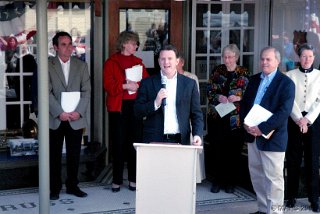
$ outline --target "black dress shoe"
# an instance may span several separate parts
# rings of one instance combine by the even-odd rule
[[[67,189],[66,193],[69,194],[75,195],[77,197],[82,197],[80,198],[87,197],[87,193],[86,193],[82,191],[78,188],[79,189],[75,189],[69,190]]]
[[[318,203],[311,203],[311,208],[313,212],[319,213],[320,212],[319,205]]]
[[[220,190],[220,186],[216,184],[212,184],[210,191],[213,193],[218,193]]]
[[[112,192],[115,192],[113,193],[118,192],[120,191],[120,187],[112,187]]]
[[[128,185],[129,190],[134,191],[136,191],[136,187],[134,186],[129,185],[129,187]]]
[[[258,212],[250,213],[251,214],[267,214],[265,212],[257,211]]]
[[[234,193],[235,189],[234,190],[234,186],[230,185],[227,185],[225,189],[225,192],[228,193]]]
[[[50,200],[58,200],[59,198],[59,194],[57,193],[50,193]]]
[[[286,203],[286,207],[291,208],[295,207],[296,201],[295,199],[288,199],[288,201]]]

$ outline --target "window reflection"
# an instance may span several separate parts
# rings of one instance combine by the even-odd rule
[[[201,30],[196,32],[196,52],[199,53],[206,53],[207,51],[207,45],[208,35],[206,35],[206,32],[208,31],[203,31]]]
[[[253,67],[254,60],[253,55],[243,55],[243,63],[242,63],[244,67],[249,68],[249,72],[250,71],[251,74],[257,73],[258,72],[254,71],[251,69],[250,68],[254,68]]]
[[[210,53],[221,53],[221,31],[219,30],[215,31],[210,31]]]
[[[244,30],[243,39],[243,52],[253,52],[254,50],[254,30]]]
[[[207,79],[207,57],[196,57],[196,62],[195,60],[196,65],[195,72],[196,76],[200,79]]]
[[[216,67],[216,66],[221,64],[221,57],[219,56],[212,56],[214,57],[210,57],[209,66],[209,78],[211,75],[211,73],[214,67]]]
[[[246,25],[244,26],[248,26],[253,27],[254,25],[255,15],[254,10],[255,12],[255,4],[244,4],[244,14],[248,14],[242,18],[246,20],[247,21],[243,21],[248,24]]]
[[[169,10],[160,10],[156,9],[152,10],[140,9],[120,9],[120,32],[127,30],[128,31],[134,31],[139,34],[140,44],[139,50],[154,50],[156,55],[159,51],[159,46],[161,49],[162,45],[163,45],[168,43],[169,37],[169,28],[168,24]]]
[[[229,35],[229,44],[233,44],[232,43],[237,45],[237,47],[240,47],[240,30],[230,30]]]
[[[25,1],[2,1],[0,5],[0,86],[0,130],[9,129],[20,129],[24,121],[29,118],[30,113],[35,111],[34,107],[37,100],[37,86],[36,82],[37,65],[36,61],[37,55],[37,49],[36,42],[37,38],[36,19],[36,3],[33,1],[29,2]],[[89,52],[91,21],[91,15],[90,3],[76,2],[58,2],[50,1],[48,4],[48,51],[49,56],[56,56],[51,43],[53,35],[58,31],[67,31],[72,35],[74,47],[75,47],[73,55],[87,62],[90,69],[90,52]]]
[[[160,50],[162,46],[169,43],[169,10],[153,9],[120,9],[119,19],[120,21],[119,25],[120,32],[125,31],[135,31],[139,36],[140,44],[138,48],[137,54],[143,61],[147,68],[149,74],[154,74],[160,71],[160,68],[157,62]],[[144,56],[144,51],[151,51],[154,57],[151,59]],[[149,61],[154,60],[151,62]]]
[[[280,69],[284,72],[291,70],[299,66],[299,58],[296,52],[299,46],[304,43],[311,44],[315,49],[315,59],[313,65],[314,68],[320,68],[320,35],[319,20],[320,16],[319,7],[319,1],[304,1],[292,0],[289,5],[280,1],[275,3],[272,8],[273,11],[272,16],[273,23],[272,24],[272,46],[278,48],[282,56]]]
[[[222,5],[218,4],[216,5],[213,6],[215,7],[211,7],[210,26],[213,27],[221,27],[222,25],[222,19],[223,13],[221,12],[222,10]],[[205,26],[207,26],[206,24]]]
[[[209,11],[208,10],[208,5],[204,4],[199,4],[197,5],[197,9],[196,26],[198,27],[202,27],[207,26],[206,23],[208,23],[208,19],[209,17],[207,15]]]

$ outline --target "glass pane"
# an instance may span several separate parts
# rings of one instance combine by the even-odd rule
[[[242,26],[241,17],[241,4],[230,4],[230,26],[235,27]]]
[[[72,40],[74,47],[73,55],[84,61],[88,62],[88,66],[90,69],[90,34],[91,24],[90,20],[91,16],[91,9],[89,3],[71,3],[49,2],[48,5],[48,28],[49,56],[54,56],[55,52],[52,45],[52,39],[57,31],[64,31],[68,32],[72,36]]]
[[[23,113],[23,122],[27,121],[29,118],[31,111],[30,113],[31,108],[31,104],[27,104],[23,105],[23,110],[24,108]]]
[[[237,45],[238,49],[240,46],[240,30],[230,30],[229,35],[229,44],[233,44],[232,43]]]
[[[200,104],[202,105],[206,105],[207,97],[207,83],[205,82],[201,82],[199,83],[200,91]]]
[[[221,57],[219,56],[212,56],[214,57],[210,57],[209,68],[209,77],[210,77],[213,70],[216,66],[221,64]]]
[[[275,48],[276,46],[281,53],[281,62],[282,60],[281,67],[281,71],[287,71],[291,70],[295,68],[296,64],[298,64],[298,56],[296,52],[292,41],[293,37],[285,32],[282,34],[282,38],[277,39],[281,42],[281,44],[275,43],[277,42],[273,43]],[[310,34],[310,31],[308,37],[308,42],[315,47],[316,47],[318,41],[318,36],[315,34]],[[315,42],[317,43],[312,44],[312,39],[313,41],[312,35],[316,35]]]
[[[208,5],[206,4],[197,4],[197,12],[196,23],[196,27],[201,27],[208,26],[208,19],[209,21],[208,13],[209,15],[208,10]]]
[[[156,56],[160,50],[162,45],[168,43],[169,28],[168,24],[169,15],[169,11],[167,10],[149,9],[151,10],[141,9],[122,9],[120,12],[120,32],[125,30],[134,31],[139,34],[140,45],[139,49],[147,51],[147,50],[151,50],[155,52]]]
[[[195,62],[196,64],[195,73],[199,80],[200,79],[207,79],[207,57],[196,57],[196,62]]]
[[[21,128],[20,113],[20,105],[6,105],[6,117],[7,119],[6,124],[6,128],[9,129],[19,129]]]
[[[319,22],[320,13],[319,10],[319,1],[300,1],[296,0],[294,1],[290,1],[290,5],[286,2],[279,1],[275,1],[272,5],[272,17],[273,23],[271,23],[272,29],[272,46],[277,47],[282,55],[282,63],[281,70],[286,71],[290,70],[296,67],[299,63],[299,58],[295,52],[301,44],[306,42],[313,45],[315,49],[315,54],[316,56],[313,65],[315,68],[319,68],[320,62],[320,46],[319,37],[320,39]]]
[[[210,31],[210,53],[221,53],[221,31],[217,30],[218,31]]]
[[[255,4],[244,4],[244,13],[242,15],[242,20],[243,26],[250,26],[250,27],[254,26],[255,14]]]
[[[221,27],[222,25],[222,5],[220,4],[214,4],[213,6],[212,4],[211,11],[211,16],[210,23],[210,27]]]
[[[196,53],[207,53],[208,33],[208,31],[204,31],[200,30],[201,31],[196,31]]]
[[[35,84],[33,77],[36,72],[36,64],[37,50],[36,43],[37,39],[36,10],[36,5],[35,1],[28,2],[26,1],[5,1],[1,5],[1,9],[6,8],[6,12],[7,16],[1,16],[0,34],[0,106],[0,130],[7,129],[16,129],[21,128],[21,123],[29,117],[29,110],[32,99],[37,90],[32,91]],[[73,55],[88,63],[90,69],[90,48],[91,10],[90,3],[78,2],[60,2],[51,1],[47,3],[48,13],[48,51],[49,56],[55,56],[55,52],[52,45],[52,37],[59,31],[65,31],[71,34],[74,47]]]
[[[254,50],[254,30],[244,30],[243,43],[243,52],[253,52]]]
[[[14,101],[19,101],[20,99],[20,77],[18,75],[14,74],[9,74],[11,75],[7,75],[6,78],[6,98],[7,102]]]
[[[256,73],[258,72],[253,71],[253,67],[254,57],[251,55],[243,55],[243,66],[247,68],[248,68],[248,69],[250,73],[251,74]]]
[[[32,91],[33,85],[37,83],[33,82],[33,76],[31,75],[26,75],[24,76],[23,77],[23,87],[24,101],[31,101],[32,99],[32,97],[36,97],[37,95],[38,94],[33,94],[33,92],[36,93],[36,91]]]
[[[146,52],[149,56],[153,54],[153,57],[142,59],[148,62],[145,64],[149,74],[152,75],[159,72],[160,68],[157,62],[159,55],[159,53],[163,45],[168,44],[170,40],[169,35],[169,10],[153,9],[121,9],[119,16],[119,26],[120,32],[125,30],[134,31],[138,33],[140,42],[139,49],[138,53],[141,58],[145,55],[140,52],[143,51],[149,51],[151,52]]]

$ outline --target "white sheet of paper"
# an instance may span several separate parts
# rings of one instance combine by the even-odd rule
[[[236,109],[235,105],[231,102],[226,102],[228,103],[221,103],[216,106],[215,107],[216,111],[217,111],[221,118],[228,114],[229,113]]]
[[[80,92],[62,92],[61,95],[61,105],[64,112],[73,112],[76,108],[80,101]]]
[[[141,81],[142,77],[142,68],[144,68],[140,65],[136,65],[130,68],[125,69],[126,79],[128,79],[132,81],[138,82]],[[128,93],[130,94],[134,94],[136,92],[129,91]]]
[[[247,115],[244,120],[244,124],[248,125],[250,127],[259,125],[260,123],[265,121],[269,119],[269,118],[274,114],[261,106],[255,103]]]
[[[139,82],[142,78],[142,66],[140,65],[136,65],[130,68],[125,69],[126,78],[132,81]]]

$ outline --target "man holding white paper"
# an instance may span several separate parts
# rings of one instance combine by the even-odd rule
[[[285,153],[288,138],[287,131],[287,121],[292,109],[295,93],[295,85],[290,79],[278,70],[278,66],[281,61],[279,51],[272,47],[266,47],[261,51],[260,58],[260,65],[262,72],[256,74],[251,77],[245,93],[241,103],[240,113],[241,121],[244,125],[246,131],[245,140],[248,144],[248,160],[249,168],[252,184],[257,196],[258,208],[257,214],[266,213],[283,213],[284,191],[284,185],[283,172]],[[255,103],[272,113],[269,118],[257,125],[247,126],[245,118],[251,110]],[[266,135],[273,132],[269,138],[261,136]]]
[[[50,200],[58,200],[60,191],[62,187],[61,172],[61,163],[63,143],[65,141],[66,145],[67,165],[67,179],[65,183],[67,193],[80,197],[86,197],[88,194],[80,190],[78,186],[78,171],[83,130],[87,126],[86,117],[86,112],[90,102],[90,93],[91,89],[89,71],[86,63],[76,58],[71,56],[74,49],[71,36],[65,32],[58,32],[53,38],[53,45],[57,55],[49,58],[48,66],[49,74],[49,116],[50,138]]]

